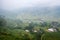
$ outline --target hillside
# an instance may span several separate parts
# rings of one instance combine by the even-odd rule
[[[36,20],[41,19],[48,20],[46,19],[51,20],[57,20],[55,19],[60,20],[60,15],[59,17],[60,13],[60,6],[55,6],[53,7],[34,7],[22,8],[9,11],[10,10],[6,11],[8,10],[1,10],[0,15],[4,15],[9,18],[16,19],[25,19],[29,20],[38,19]]]

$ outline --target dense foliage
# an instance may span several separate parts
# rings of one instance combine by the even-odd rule
[[[60,38],[59,34],[60,36],[60,33],[58,32],[53,33],[49,32],[51,33],[46,33],[47,31],[46,32],[47,29],[52,27],[53,28],[57,28],[59,32],[60,30],[60,24],[58,22],[42,22],[44,23],[37,22],[39,23],[35,22],[30,21],[32,22],[24,22],[20,20],[15,20],[6,18],[2,16],[0,16],[0,40],[60,40],[59,36]],[[55,23],[59,24],[57,25],[55,25]],[[53,24],[52,25],[52,23],[53,23]],[[26,32],[26,30],[27,30],[27,31]]]
[[[42,35],[41,40],[60,40],[60,32],[56,32],[58,33],[54,32],[52,33],[46,33]]]

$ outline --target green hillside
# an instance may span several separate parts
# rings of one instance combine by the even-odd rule
[[[41,40],[60,40],[60,32],[56,32],[58,33],[54,32],[52,33],[46,33],[42,35]]]

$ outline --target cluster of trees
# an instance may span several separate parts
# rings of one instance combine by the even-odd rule
[[[42,35],[45,33],[45,30],[51,27],[57,28],[60,27],[60,24],[57,22],[53,22],[47,23],[49,22],[37,23],[33,22],[29,23],[28,22],[24,23],[24,22],[20,20],[16,20],[8,19],[3,16],[0,16],[0,40],[9,40],[7,39],[12,40],[41,40]],[[30,31],[28,32],[24,31],[26,30]],[[35,31],[35,32],[34,33],[34,31]]]

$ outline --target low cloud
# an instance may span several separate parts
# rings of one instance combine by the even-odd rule
[[[41,5],[50,6],[55,6],[60,5],[60,0],[2,0],[2,4],[1,2],[2,6],[2,8],[5,9],[10,9],[8,10],[13,9],[14,9],[26,7],[32,7]]]

